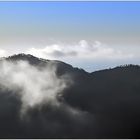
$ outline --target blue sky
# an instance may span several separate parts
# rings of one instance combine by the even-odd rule
[[[113,41],[113,39],[122,37],[125,39],[131,37],[135,38],[138,35],[140,35],[140,27],[139,29],[140,21],[139,17],[140,13],[140,2],[0,2],[0,13],[1,25],[0,29],[5,33],[9,34],[8,29],[12,32],[18,32],[20,36],[26,38],[29,34],[29,37],[36,36],[44,36],[54,37],[60,39],[64,39],[72,38],[79,39],[83,37],[90,39],[96,38],[100,38],[103,40],[109,40]],[[112,40],[109,38],[113,38]]]
[[[131,53],[135,56],[137,56],[139,51],[140,39],[140,2],[0,2],[0,49],[6,51],[10,53],[25,52],[33,48],[40,50],[46,48],[47,45],[51,46],[52,44],[63,45],[65,44],[66,47],[76,43],[80,51],[80,47],[78,43],[82,40],[84,40],[90,44],[87,45],[94,44],[96,47],[96,41],[100,42],[101,46],[106,46],[106,48],[116,49],[122,53],[126,53],[127,54]],[[78,61],[75,65],[84,67],[85,62],[78,60]],[[88,58],[89,65],[91,65],[91,61],[96,61],[96,59],[91,57],[90,60]],[[101,59],[98,59],[100,68],[104,67],[102,62],[101,67],[100,64]],[[113,66],[109,59],[108,62],[108,66]],[[115,60],[114,63],[118,65],[118,60]],[[129,64],[130,60],[126,61],[124,62]],[[134,59],[132,63],[137,63]],[[83,62],[82,65],[78,65],[82,62]],[[98,64],[96,64],[97,68],[98,70]],[[71,49],[68,47],[72,51],[76,51]],[[55,56],[54,59],[58,59]],[[120,63],[124,61],[120,61]]]

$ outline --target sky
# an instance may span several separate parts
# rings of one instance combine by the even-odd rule
[[[73,65],[74,66],[82,68],[88,71],[93,71],[125,64],[140,64],[139,60],[140,46],[140,2],[94,2],[74,2],[27,2],[0,2],[0,57],[11,55],[17,53],[28,53],[40,57],[47,59],[54,59],[60,60]]]

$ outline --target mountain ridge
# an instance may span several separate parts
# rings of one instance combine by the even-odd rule
[[[5,60],[3,59],[7,60],[11,60],[9,59],[13,60],[17,60],[15,59],[20,60],[28,60],[29,62],[30,59],[34,59],[38,61],[42,61],[47,62],[51,61],[57,63],[61,63],[71,66],[73,66],[65,62],[58,60],[52,60],[41,58],[39,58],[33,55],[29,54],[20,53],[18,54],[11,55],[7,57],[2,57],[1,60]],[[140,65],[132,64],[123,64],[125,65],[121,65],[114,67],[110,68],[110,67],[105,69],[95,70],[97,71],[88,72],[82,68],[75,67],[73,68],[77,68],[83,70],[88,73],[93,73],[100,72],[108,70],[119,69],[123,68],[124,69],[132,67],[135,68],[140,68]]]
[[[8,61],[8,70],[13,69],[7,72],[6,67],[2,68],[2,65],[0,65],[0,127],[0,138],[118,138],[140,138],[139,129],[140,131],[140,66],[136,65],[131,65],[119,66],[114,68],[97,71],[90,73],[78,68],[75,68],[68,64],[60,61],[40,59],[31,55],[19,54],[1,60],[0,62]],[[21,110],[24,98],[20,98],[26,90],[26,94],[27,98],[26,103],[31,103],[35,94],[39,98],[34,98],[37,102],[41,95],[46,98],[45,102],[42,97],[41,103],[33,107],[29,107],[28,111],[24,114],[22,120],[20,117]],[[30,63],[25,67],[18,67],[13,63],[20,62],[20,60],[25,60]],[[57,89],[58,94],[48,94],[50,90],[56,89]],[[55,70],[53,68],[48,71],[47,67],[53,66],[57,69]],[[58,88],[67,86],[62,91]],[[43,71],[38,70],[38,67],[42,67]],[[30,65],[33,65],[34,69],[30,69]],[[53,101],[59,104],[59,105],[52,104]],[[51,102],[47,102],[50,97],[51,98]],[[15,76],[15,79],[8,79]],[[39,90],[33,90],[37,88],[39,87]],[[8,77],[4,77],[7,73]],[[7,88],[4,88],[5,84]],[[56,98],[51,97],[52,95]]]

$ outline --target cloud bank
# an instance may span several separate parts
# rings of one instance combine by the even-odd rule
[[[82,40],[77,43],[63,43],[59,42],[55,44],[47,45],[44,47],[40,45],[40,48],[39,46],[35,46],[31,47],[32,46],[25,47],[21,47],[22,52],[15,50],[15,54],[20,53],[30,54],[40,58],[63,61],[72,65],[76,67],[82,68],[90,72],[97,70],[103,69],[111,67],[114,67],[118,65],[131,64],[129,63],[135,64],[139,64],[138,60],[137,62],[139,56],[138,54],[139,50],[137,51],[132,49],[132,50],[127,49],[129,50],[124,49],[127,47],[118,48],[102,43],[99,41],[89,42],[85,40]],[[14,51],[13,49],[11,53],[7,50],[1,49],[0,52],[0,57],[6,56],[9,55],[13,55]]]
[[[47,46],[44,48],[31,48],[25,53],[28,53],[38,57],[46,58],[51,59],[65,59],[70,58],[87,59],[123,59],[132,58],[133,56],[133,54],[123,52],[123,51],[115,49],[101,43],[102,42],[96,41],[93,43],[89,43],[85,40],[81,40],[79,43],[71,45],[65,44],[55,44],[48,46]]]

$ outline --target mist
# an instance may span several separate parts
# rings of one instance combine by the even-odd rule
[[[57,77],[56,72],[56,67],[53,65],[49,64],[49,66],[41,68],[30,65],[27,61],[19,61],[16,63],[9,62],[5,61],[3,61],[0,65],[1,69],[0,70],[1,75],[0,76],[0,86],[1,84],[3,90],[7,90],[8,89],[14,91],[19,91],[13,94],[17,94],[17,96],[20,96],[22,103],[22,111],[24,111],[35,106],[36,106],[40,105],[44,103],[46,104],[50,104],[58,106],[59,105],[59,101],[57,100],[57,96],[61,96],[60,93],[68,86],[70,86],[71,80],[67,75],[63,75],[62,77]]]

